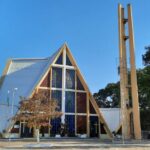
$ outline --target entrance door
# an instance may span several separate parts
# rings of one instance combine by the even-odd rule
[[[33,137],[33,128],[31,128],[27,127],[27,123],[21,123],[21,137],[27,138],[32,137]]]
[[[99,126],[98,117],[96,116],[90,116],[90,137],[98,137],[99,135]]]

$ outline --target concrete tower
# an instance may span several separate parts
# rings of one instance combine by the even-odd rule
[[[139,109],[138,94],[137,79],[136,72],[134,48],[134,43],[133,26],[132,13],[132,9],[130,4],[128,4],[128,16],[126,19],[124,13],[124,8],[123,8],[120,3],[118,6],[118,14],[119,34],[119,48],[120,68],[120,82],[121,102],[122,122],[122,134],[124,139],[129,139],[134,137],[136,139],[141,139],[141,133],[140,118]],[[126,45],[127,46],[126,42],[129,38],[130,67],[130,73],[131,83],[129,86],[128,78],[127,59]],[[129,91],[131,91],[132,103],[132,107],[130,104],[129,95]],[[129,31],[125,31],[125,26],[127,26],[127,30]],[[128,36],[126,34],[127,32]]]

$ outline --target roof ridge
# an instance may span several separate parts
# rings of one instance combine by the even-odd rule
[[[21,60],[19,61],[24,60],[47,60],[49,58],[47,57],[45,58],[13,58],[10,60],[14,61],[18,61]]]
[[[43,71],[39,77],[39,78],[34,84],[29,95],[27,96],[31,96],[31,95],[33,92],[35,88],[38,84],[40,81],[42,77],[46,72],[53,62],[56,57],[62,49],[64,45],[62,46],[50,56],[46,58],[48,61],[46,65],[43,69]]]
[[[21,61],[26,60],[36,60],[34,61],[39,60],[48,60],[55,56],[64,46],[68,46],[67,45],[66,41],[63,45],[62,43],[62,46],[51,54],[51,55],[47,57],[43,57],[42,59],[42,57],[40,58],[36,57],[38,58],[31,58],[33,57],[29,58],[10,58],[11,61],[19,61],[23,60]]]

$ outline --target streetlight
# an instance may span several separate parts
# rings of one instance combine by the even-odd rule
[[[12,98],[12,117],[14,113],[14,101],[15,93],[18,89],[19,88],[15,88],[13,89]]]
[[[12,90],[12,100],[11,109],[12,117],[14,113],[14,102],[15,92],[19,89],[17,88],[12,88],[14,89],[10,90],[7,91],[8,96],[11,92]],[[8,104],[9,106],[9,102],[8,100]]]
[[[19,89],[17,88],[13,88],[12,91],[12,107],[11,105],[12,116],[13,118],[14,110],[14,102],[15,92]],[[11,90],[9,90],[8,89],[7,94],[10,94]],[[11,139],[10,135],[11,136],[9,133],[9,142]]]

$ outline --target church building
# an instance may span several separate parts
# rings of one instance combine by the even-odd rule
[[[50,98],[58,100],[59,110],[64,114],[59,118],[51,120],[50,121],[52,128],[46,127],[48,128],[41,129],[41,136],[48,137],[55,137],[59,135],[61,124],[66,124],[68,130],[67,135],[69,137],[89,137],[108,138],[112,138],[112,134],[106,123],[102,114],[86,83],[74,58],[67,44],[64,44],[61,48],[54,53],[51,57],[30,59],[26,58],[10,59],[7,63],[3,73],[0,80],[0,132],[6,137],[33,137],[33,129],[31,129],[26,126],[26,122],[23,121],[19,122],[14,122],[11,118],[17,113],[19,113],[18,106],[19,106],[20,96],[25,97],[32,97],[36,91],[42,91],[48,94]],[[42,134],[44,131],[44,135]]]

